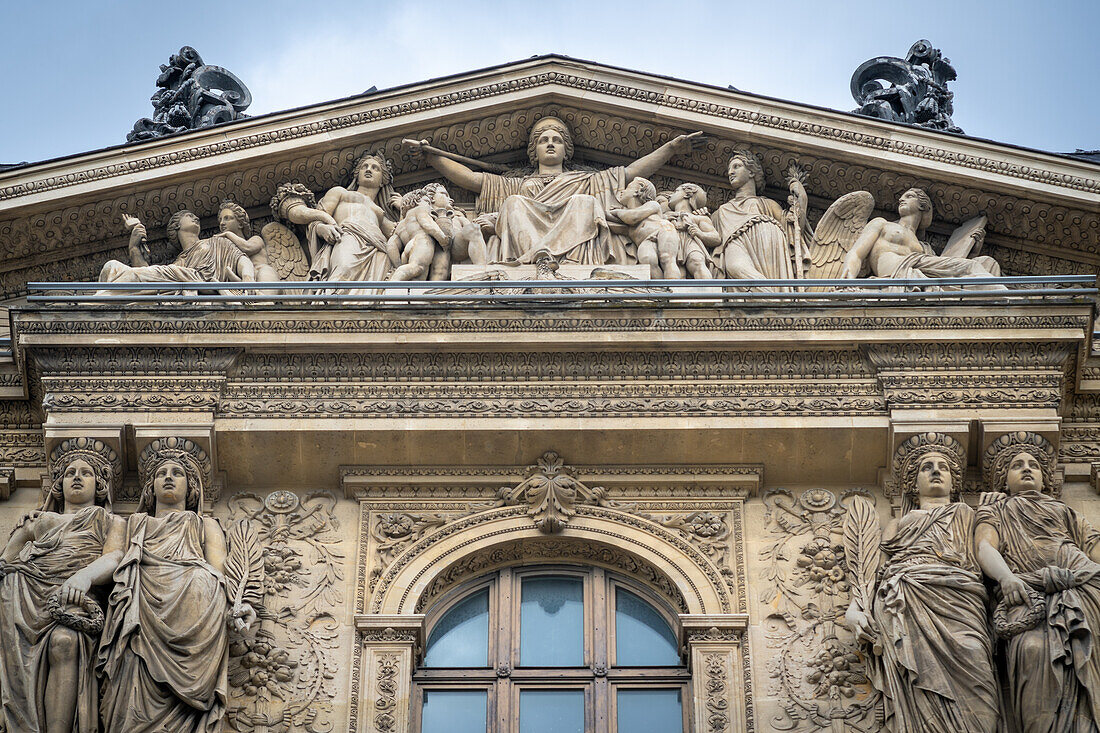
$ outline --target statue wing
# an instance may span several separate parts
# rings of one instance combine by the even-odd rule
[[[845,258],[869,220],[874,209],[874,197],[866,191],[855,191],[842,196],[831,205],[818,223],[810,253],[809,278],[831,279],[839,277],[842,270]]]
[[[281,280],[296,281],[304,281],[308,279],[309,273],[309,264],[305,253],[298,238],[292,230],[280,222],[270,222],[261,229],[261,236],[264,240],[268,256],[269,262],[279,275]]]
[[[969,220],[954,230],[942,253],[943,257],[973,258],[978,256],[985,239],[987,218],[983,215]]]
[[[850,499],[843,525],[843,533],[846,561],[850,575],[849,582],[852,598],[860,608],[869,613],[872,607],[877,574],[882,562],[882,555],[880,547],[882,533],[877,513],[872,503],[865,498],[857,496]]]
[[[226,533],[227,553],[224,568],[224,574],[228,583],[229,594],[232,604],[250,603],[256,610],[260,608],[264,594],[264,561],[263,550],[256,529],[249,520],[239,520],[230,524]]]

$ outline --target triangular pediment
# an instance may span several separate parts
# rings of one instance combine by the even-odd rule
[[[1084,161],[681,81],[552,55],[261,117],[176,136],[46,162],[0,173],[0,297],[19,296],[26,281],[92,279],[106,259],[124,250],[123,211],[160,224],[184,205],[201,214],[209,226],[220,200],[233,198],[262,220],[278,183],[297,180],[317,192],[347,181],[353,161],[366,150],[380,150],[393,161],[398,190],[435,178],[435,174],[401,145],[403,138],[428,138],[433,144],[473,158],[523,165],[531,122],[552,113],[572,126],[578,163],[600,166],[633,160],[679,134],[702,129],[710,139],[706,149],[693,156],[678,158],[660,172],[668,183],[689,180],[706,186],[713,205],[726,197],[725,167],[731,151],[748,146],[763,159],[770,188],[764,193],[784,203],[783,171],[794,161],[807,170],[812,218],[838,197],[853,190],[869,190],[882,212],[890,211],[899,193],[914,185],[925,187],[935,200],[937,219],[931,234],[943,238],[954,226],[982,213],[989,217],[987,251],[1001,262],[1006,274],[1066,274],[1096,271],[1100,258],[1100,166]],[[155,247],[164,230],[150,232]]]

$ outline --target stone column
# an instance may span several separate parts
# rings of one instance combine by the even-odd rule
[[[359,733],[406,733],[410,732],[411,679],[417,656],[422,648],[424,615],[362,615],[355,616],[358,643],[362,645],[362,666],[359,673],[362,677],[359,724]]]
[[[746,678],[748,663],[746,645],[748,614],[726,614],[704,615],[681,614],[680,619],[685,643],[689,653],[689,664],[692,671],[693,709],[694,730],[700,733],[744,733],[748,731],[751,701],[746,695]]]

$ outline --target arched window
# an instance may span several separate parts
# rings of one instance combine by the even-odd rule
[[[598,568],[544,567],[506,569],[449,593],[428,613],[426,650],[422,663],[414,675],[414,717],[421,733],[685,733],[690,712],[689,677],[680,652],[676,617],[641,586]]]

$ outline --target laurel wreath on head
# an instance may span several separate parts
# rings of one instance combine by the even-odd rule
[[[1010,607],[1003,598],[998,603],[993,613],[993,622],[994,630],[998,638],[1006,640],[1036,627],[1046,615],[1046,598],[1044,594],[1032,588],[1027,588],[1027,612],[1010,621],[1008,615]]]
[[[84,593],[80,594],[80,601],[76,608],[80,608],[80,612],[68,611],[62,604],[61,597],[62,589],[60,588],[47,599],[47,611],[55,621],[71,629],[96,637],[102,631],[104,624],[104,614],[98,603],[90,596]]]

